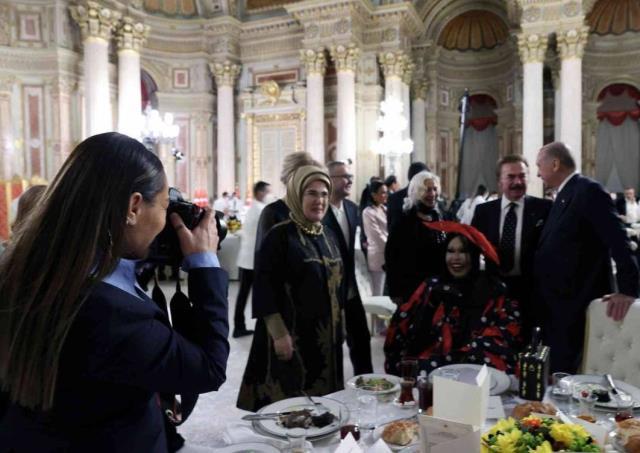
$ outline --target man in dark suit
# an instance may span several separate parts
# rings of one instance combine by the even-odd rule
[[[510,297],[520,302],[523,338],[528,341],[532,328],[538,324],[537,315],[531,304],[533,260],[536,246],[545,221],[552,206],[551,201],[526,195],[529,170],[528,162],[521,155],[508,155],[499,160],[497,166],[498,187],[502,195],[499,199],[476,205],[472,225],[482,232],[498,250],[501,264],[499,272],[508,288]],[[489,268],[496,265],[490,261],[486,263]]]
[[[388,231],[391,232],[396,222],[400,219],[403,214],[402,206],[403,207],[404,200],[407,196],[409,183],[413,177],[420,172],[425,170],[429,171],[428,167],[423,162],[412,162],[408,170],[408,179],[407,186],[390,195],[387,202],[387,223]]]
[[[322,223],[333,231],[338,240],[338,244],[344,265],[343,287],[345,306],[344,306],[347,342],[355,375],[373,372],[372,364],[370,338],[365,311],[357,287],[355,273],[355,242],[356,228],[359,223],[358,205],[347,199],[351,192],[353,181],[353,176],[349,171],[349,166],[344,162],[337,161],[327,164],[333,187],[329,207]]]
[[[556,198],[540,237],[534,260],[534,288],[536,301],[544,315],[543,333],[545,342],[551,347],[551,370],[575,373],[581,361],[584,334],[586,309],[592,300],[601,297],[607,304],[607,315],[615,320],[623,319],[634,300],[638,295],[639,281],[638,267],[621,222],[617,216],[612,200],[600,184],[577,173],[575,163],[568,149],[563,143],[553,142],[541,148],[536,161],[539,175],[548,186],[557,190]],[[617,291],[613,286],[611,258],[616,262]]]

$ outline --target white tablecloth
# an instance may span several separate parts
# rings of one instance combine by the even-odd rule
[[[268,443],[278,448],[283,448],[287,440],[276,439],[258,434],[251,428],[251,422],[239,420],[229,424],[223,437],[226,444],[245,442],[255,442],[259,441]],[[377,426],[399,419],[410,417],[416,413],[417,408],[409,409],[400,408],[389,402],[379,401],[377,405]],[[358,413],[357,396],[355,390],[343,390],[326,396],[342,402],[350,409],[350,418],[349,423],[357,423]],[[501,395],[503,405],[506,416],[510,416],[513,408],[516,404],[523,402],[517,395],[517,381],[511,376],[512,382],[511,390]],[[340,443],[339,432],[330,437],[313,443],[313,453],[333,453]],[[559,409],[568,414],[572,412],[576,403],[571,400],[560,401],[550,398],[550,388],[544,400],[551,403]],[[372,430],[362,430],[360,444],[364,450],[372,445],[378,439],[374,439]],[[496,423],[497,419],[487,419],[483,431],[487,430]],[[599,419],[607,420],[613,415],[601,412],[597,414]],[[607,451],[613,451],[609,445]],[[217,445],[221,447],[225,445]]]
[[[240,235],[229,233],[221,244],[221,247],[217,254],[222,268],[228,272],[230,280],[238,280],[239,276],[239,273],[237,265],[237,258],[240,246]]]

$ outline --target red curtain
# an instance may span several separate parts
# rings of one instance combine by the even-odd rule
[[[640,91],[634,87],[630,85],[626,84],[612,84],[603,89],[600,93],[598,97],[598,101],[602,101],[603,98],[608,94],[612,96],[620,96],[626,91],[630,97],[636,100],[640,99]]]
[[[619,126],[626,120],[627,116],[637,122],[640,118],[640,109],[636,109],[631,111],[618,111],[598,112],[598,119],[602,121],[606,119],[608,121],[615,126]]]

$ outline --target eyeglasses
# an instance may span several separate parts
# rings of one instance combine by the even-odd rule
[[[335,178],[343,178],[347,180],[348,181],[352,181],[354,176],[351,174],[344,174],[340,175],[333,175],[330,177]]]

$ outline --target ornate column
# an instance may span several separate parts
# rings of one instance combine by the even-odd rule
[[[77,82],[73,79],[58,75],[53,81],[51,92],[53,110],[52,121],[53,129],[52,133],[53,143],[53,168],[48,171],[49,175],[55,175],[71,152],[71,94]]]
[[[13,86],[16,80],[13,76],[9,76],[0,78],[0,179],[9,180],[17,173],[14,167],[15,152],[12,128],[11,101]]]
[[[408,56],[401,51],[397,52],[388,52],[380,54],[378,58],[385,78],[385,101],[389,101],[394,100],[402,103],[403,113],[407,120],[407,100],[406,85],[403,79],[407,77],[407,67],[410,63]],[[404,156],[394,155],[384,155],[384,162],[385,171],[387,175],[395,174],[401,184],[404,182],[405,174],[404,167],[408,167],[407,160]],[[405,133],[401,136],[404,138],[409,134],[405,129]],[[407,130],[411,125],[407,124]]]
[[[213,132],[211,131],[213,118],[212,112],[200,111],[191,115],[194,142],[192,148],[194,154],[190,157],[191,169],[191,184],[192,196],[204,196],[209,199],[214,195],[211,191],[213,188],[209,177],[211,160],[206,151],[210,150],[213,142]]]
[[[338,86],[337,125],[337,144],[336,159],[346,161],[349,159],[355,164],[356,149],[356,120],[355,97],[355,72],[357,67],[360,54],[360,50],[354,43],[347,45],[336,45],[332,46],[330,52],[336,66]],[[352,169],[357,167],[353,164]]]
[[[89,1],[84,4],[70,6],[71,15],[80,27],[83,39],[85,95],[87,122],[87,136],[114,130],[110,98],[108,50],[112,32],[122,14],[104,7],[93,1]]]
[[[322,163],[325,159],[324,128],[324,78],[326,67],[325,51],[322,47],[315,50],[305,49],[300,51],[301,59],[305,67],[307,82],[307,92],[306,96],[307,112],[306,135],[306,150],[317,160]]]
[[[582,151],[582,58],[589,31],[588,27],[580,26],[557,34],[558,47],[561,60],[560,83],[560,109],[560,140],[568,145],[576,162],[576,170],[581,171]]]
[[[415,68],[415,64],[407,56],[407,61],[404,67],[402,78],[402,99],[404,112],[404,116],[407,121],[407,128],[403,137],[410,138],[412,133],[411,128],[411,105],[410,90],[413,73]]]
[[[137,139],[141,137],[141,117],[142,103],[140,72],[140,50],[146,41],[151,27],[135,21],[130,17],[124,17],[116,33],[116,38],[118,49],[118,132]]]
[[[240,66],[228,61],[210,64],[210,69],[214,75],[217,87],[217,193],[219,197],[224,191],[231,192],[235,190],[236,183],[235,176],[235,128],[234,105],[234,83],[241,70]]]
[[[414,143],[414,160],[427,163],[426,136],[426,118],[425,113],[426,103],[425,105],[428,87],[428,83],[424,80],[415,80],[413,84],[413,91],[412,114],[411,118],[412,122],[412,136]]]
[[[535,34],[521,34],[517,38],[523,69],[523,155],[528,160],[530,167],[528,193],[538,196],[542,196],[543,186],[541,179],[537,177],[535,163],[538,151],[543,146],[543,63],[548,40],[547,35]]]

